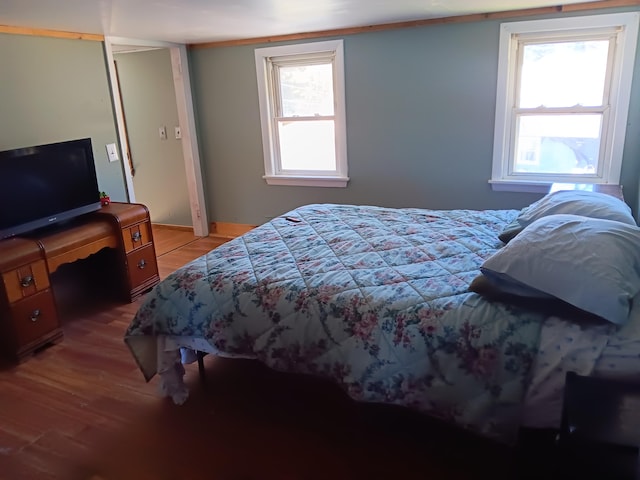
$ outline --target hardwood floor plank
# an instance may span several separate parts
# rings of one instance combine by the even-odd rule
[[[6,421],[17,418],[21,418],[23,423],[43,434],[51,429],[66,435],[72,436],[81,430],[85,424],[85,420],[73,414],[69,407],[65,405],[62,411],[59,407],[48,401],[47,397],[33,400],[24,396],[26,392],[22,389],[12,391],[7,388],[7,394],[16,393],[22,396],[22,400],[19,405],[13,405],[9,408],[4,409],[0,414],[0,422],[4,423]],[[36,398],[32,394],[30,398]]]
[[[37,440],[43,432],[41,428],[36,427],[25,420],[24,416],[20,417],[16,415],[5,415],[0,421],[2,431],[9,437],[16,438],[29,444]],[[0,445],[0,449],[4,449],[5,445]],[[0,455],[0,467],[2,459]]]
[[[70,463],[70,459],[56,454],[50,449],[35,442],[22,449],[20,453],[16,458],[39,474],[38,478],[54,478],[59,479],[68,478],[74,468]]]
[[[0,448],[0,456],[5,456],[13,454],[18,451],[25,446],[28,445],[29,441],[23,438],[21,438],[5,430],[3,426],[0,426],[0,445],[3,445]],[[37,439],[37,435],[35,438]]]
[[[343,392],[314,379],[277,374],[255,362],[206,357],[207,384],[201,385],[196,365],[187,365],[185,380],[192,393],[188,401],[180,407],[157,395],[158,378],[146,383],[122,337],[142,300],[130,304],[75,280],[72,269],[62,269],[53,284],[62,317],[64,340],[39,352],[22,364],[0,363],[0,480],[177,480],[349,480],[387,478],[464,480],[486,476],[496,480],[506,477],[505,451],[486,448],[486,444],[430,425],[421,427],[419,417],[369,413],[349,400]],[[154,229],[161,278],[227,240],[211,237],[194,239],[176,235],[175,230]]]
[[[7,477],[0,477],[1,478],[9,480],[59,480],[60,478],[57,473],[51,472],[41,471],[34,465],[24,462],[28,460],[26,456],[18,455],[7,455],[5,456],[0,456],[0,467],[2,472],[6,472]]]
[[[154,224],[152,224],[152,231],[156,253],[157,256],[161,256],[169,252],[179,248],[199,238],[194,235],[192,230],[188,231],[173,228],[169,226]]]
[[[178,268],[195,259],[201,256],[229,240],[211,237],[202,237],[186,245],[179,249],[167,253],[160,257],[162,260],[158,265],[160,278],[163,279]]]

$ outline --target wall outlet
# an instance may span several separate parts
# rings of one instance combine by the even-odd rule
[[[114,162],[119,160],[119,159],[115,142],[110,144],[107,144],[106,147],[108,158],[110,162]]]
[[[159,130],[159,136],[161,140],[166,140],[167,138],[166,126],[160,126],[158,132]]]
[[[176,126],[175,129],[175,139],[180,139],[182,138],[181,134],[181,130],[180,126]]]

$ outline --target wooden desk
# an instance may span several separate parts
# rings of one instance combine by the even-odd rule
[[[61,340],[63,335],[51,285],[50,277],[61,265],[83,259],[106,248],[113,248],[117,252],[119,284],[124,299],[132,301],[159,282],[157,264],[148,210],[143,204],[111,203],[97,211],[80,217],[69,223],[54,229],[0,241],[0,353],[22,360],[44,345]],[[96,272],[97,281],[101,272]]]

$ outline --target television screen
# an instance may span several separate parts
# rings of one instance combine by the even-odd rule
[[[15,149],[0,152],[0,239],[17,235],[73,218],[100,208],[100,201],[91,138],[86,138],[56,143]]]

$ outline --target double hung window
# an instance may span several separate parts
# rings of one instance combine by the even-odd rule
[[[343,60],[343,44],[340,40],[255,49],[255,54],[259,96],[265,171],[264,177],[269,184],[284,185],[332,186],[345,186],[348,180],[347,169]]]
[[[550,182],[595,183],[619,183],[638,27],[638,13],[620,14],[508,23],[501,26],[492,183],[495,189],[536,191],[535,185],[546,187]]]

